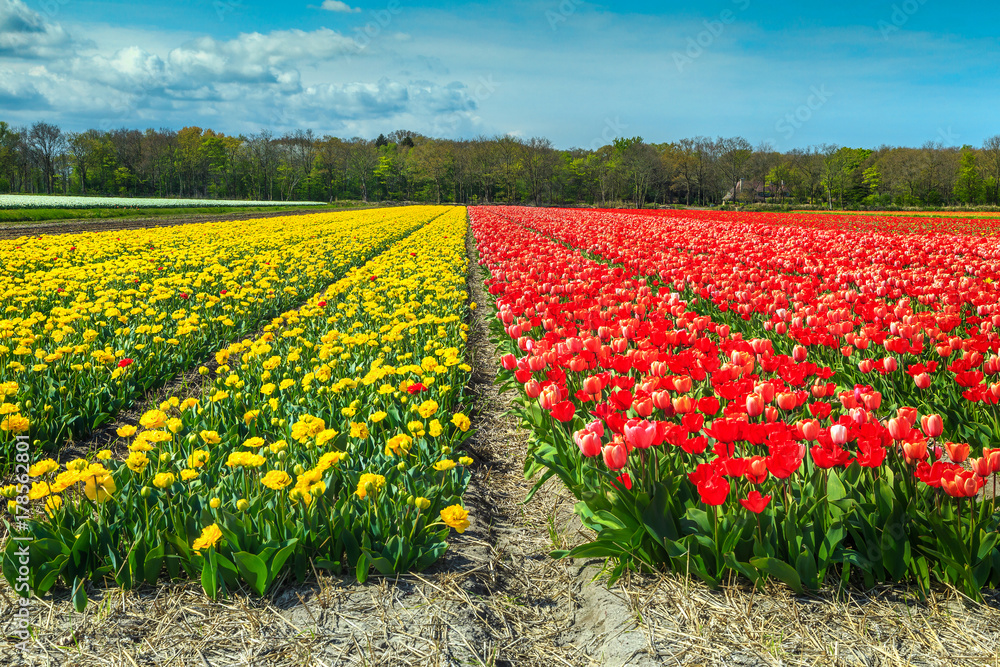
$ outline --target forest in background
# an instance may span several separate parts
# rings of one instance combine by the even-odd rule
[[[843,209],[873,209],[1000,206],[1000,134],[978,146],[947,147],[931,141],[919,148],[900,147],[854,148],[827,144],[780,152],[765,144],[754,146],[743,137],[694,137],[668,143],[648,143],[640,137],[620,138],[597,149],[556,150],[548,139],[503,135],[462,140],[437,139],[401,129],[373,139],[318,136],[310,130],[232,136],[199,127],[142,130],[126,128],[69,132],[45,121],[19,127],[0,121],[0,193],[191,197],[288,201],[332,201],[343,200],[610,206],[711,206],[733,202]]]

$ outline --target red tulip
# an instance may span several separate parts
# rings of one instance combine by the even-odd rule
[[[799,421],[796,425],[798,430],[802,433],[802,438],[808,441],[815,441],[818,437],[821,429],[820,422],[815,419],[805,419]]]
[[[596,376],[589,376],[583,379],[582,387],[585,392],[592,395],[599,395],[603,388],[603,384],[600,378]]]
[[[914,376],[914,381],[916,386],[920,389],[926,389],[930,386],[931,382],[931,378],[928,373],[924,372]]]
[[[688,376],[682,376],[678,377],[675,377],[673,381],[675,391],[679,393],[686,393],[690,391],[692,386],[692,379]]]
[[[937,414],[933,414],[929,415],[921,416],[921,427],[923,431],[927,436],[932,437],[940,436],[943,431],[943,422],[941,416]]]
[[[767,459],[767,465],[769,472],[777,478],[784,479],[789,477],[798,470],[801,465],[803,458],[802,452],[799,447],[791,443],[785,445],[775,446],[771,454]]]
[[[911,407],[901,407],[897,409],[897,416],[906,419],[909,423],[911,427],[918,422],[918,412],[917,408]]]
[[[626,422],[624,429],[624,433],[626,441],[631,447],[641,449],[647,449],[653,445],[657,436],[657,426],[655,422],[651,422],[644,420],[633,419]]]
[[[586,457],[593,457],[599,455],[602,449],[601,437],[587,429],[575,431],[573,435],[574,440],[581,452]]]
[[[632,408],[638,416],[644,418],[649,416],[652,414],[654,407],[653,400],[648,397],[644,398],[639,398],[633,401]]]
[[[679,414],[683,414],[695,411],[697,404],[694,399],[689,396],[679,396],[672,399],[672,405],[675,412]]]
[[[909,421],[904,418],[889,418],[888,425],[888,430],[891,437],[895,440],[903,440],[908,436],[912,427]]]
[[[754,456],[747,462],[745,474],[746,479],[752,483],[759,484],[766,480],[768,473],[766,458],[762,456]]]
[[[575,405],[570,401],[566,400],[558,403],[551,408],[550,413],[554,419],[563,423],[571,421],[575,415]]]
[[[951,461],[955,463],[962,463],[968,458],[970,451],[970,446],[966,443],[961,443],[945,442],[945,448]]]
[[[718,506],[724,503],[731,489],[731,483],[721,476],[717,475],[709,478],[697,486],[698,493],[702,501],[706,504],[712,506]]]
[[[616,478],[617,483],[619,483],[627,490],[631,490],[633,485],[629,473],[623,473]]]
[[[757,514],[761,513],[768,505],[772,497],[772,495],[762,496],[758,490],[754,489],[748,495],[747,499],[740,499],[739,501],[742,506],[751,512]]]
[[[797,405],[797,398],[796,394],[789,392],[784,392],[777,394],[776,399],[777,407],[785,411],[793,410]]]
[[[555,384],[551,384],[544,387],[541,391],[538,397],[539,406],[544,410],[551,410],[561,399],[561,394],[559,389]]]
[[[942,473],[941,480],[941,488],[949,495],[953,497],[963,498],[975,496],[986,482],[983,478],[974,474],[973,472],[953,469],[947,469]]]
[[[880,392],[872,392],[872,393],[863,395],[862,400],[867,410],[873,411],[878,410],[881,405],[882,400],[882,396]]]
[[[698,405],[697,407],[698,411],[707,416],[712,416],[718,413],[720,405],[719,400],[712,396],[704,397],[698,401]]]
[[[769,403],[773,400],[775,393],[774,385],[768,382],[756,384],[753,391],[763,399],[765,403]]]
[[[982,477],[987,477],[992,474],[992,470],[989,459],[985,457],[982,457],[969,460],[972,472]]]
[[[610,470],[615,471],[621,470],[627,464],[628,450],[624,444],[610,444],[603,447],[602,451],[604,463]]]
[[[746,404],[747,414],[751,417],[755,417],[763,413],[765,400],[759,394],[753,393],[746,398]]]
[[[669,410],[672,415],[673,409],[672,399],[668,391],[664,390],[652,392],[651,399],[652,397],[653,404],[657,409],[664,410]]]
[[[906,463],[912,465],[927,458],[928,453],[926,440],[921,440],[902,442],[902,449]]]

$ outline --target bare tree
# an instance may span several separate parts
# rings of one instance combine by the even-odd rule
[[[545,184],[550,182],[553,177],[557,159],[551,143],[548,139],[534,137],[525,144],[524,176],[528,189],[528,200],[536,205],[541,204],[541,197]]]
[[[47,194],[52,194],[54,182],[56,159],[66,148],[66,138],[59,127],[55,125],[39,121],[33,124],[28,135],[28,143],[34,156],[42,170]]]
[[[753,147],[745,138],[739,136],[728,138],[720,138],[718,142],[720,149],[720,164],[724,174],[732,187],[731,191],[735,202],[737,191],[737,186],[744,174],[745,168],[753,153]]]
[[[374,142],[356,137],[348,141],[348,161],[349,173],[358,181],[363,202],[368,202],[369,187],[379,160],[379,155]]]

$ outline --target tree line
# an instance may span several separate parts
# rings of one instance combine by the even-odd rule
[[[678,205],[700,206],[758,202],[836,208],[872,208],[1000,205],[1000,134],[987,139],[982,146],[947,147],[931,141],[919,148],[883,146],[874,149],[821,145],[781,152],[766,144],[754,146],[743,137],[695,137],[667,143],[648,143],[640,137],[619,138],[601,148],[557,150],[548,139],[503,135],[465,140],[437,139],[401,129],[373,139],[318,136],[310,129],[277,134],[265,129],[253,134],[234,136],[198,127],[141,130],[126,128],[69,132],[45,121],[18,128],[0,120],[0,192],[315,201],[357,200],[611,206]]]

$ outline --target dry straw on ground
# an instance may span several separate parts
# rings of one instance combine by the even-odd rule
[[[855,665],[1000,666],[1000,595],[992,593],[984,605],[971,604],[952,591],[941,590],[926,604],[915,601],[904,587],[885,588],[839,600],[829,594],[802,598],[775,584],[764,595],[738,582],[714,592],[696,581],[672,574],[628,576],[611,589],[598,579],[600,562],[553,561],[547,553],[588,539],[572,512],[573,501],[557,483],[548,483],[528,505],[521,502],[530,486],[520,474],[528,435],[507,412],[514,396],[500,394],[493,383],[497,367],[496,352],[486,336],[491,310],[478,265],[472,262],[469,285],[477,308],[470,337],[476,433],[468,445],[476,470],[466,499],[473,525],[464,535],[454,535],[447,555],[427,572],[390,578],[374,576],[363,586],[351,579],[318,574],[302,586],[283,580],[267,598],[242,596],[212,604],[194,583],[172,584],[131,592],[95,587],[90,591],[92,602],[84,614],[74,613],[65,592],[31,602],[36,637],[25,654],[17,651],[10,636],[0,647],[0,665],[212,666],[245,665],[580,666],[725,665]],[[13,590],[0,582],[0,626],[7,635],[12,628]],[[155,404],[165,395],[161,389],[148,403]]]

